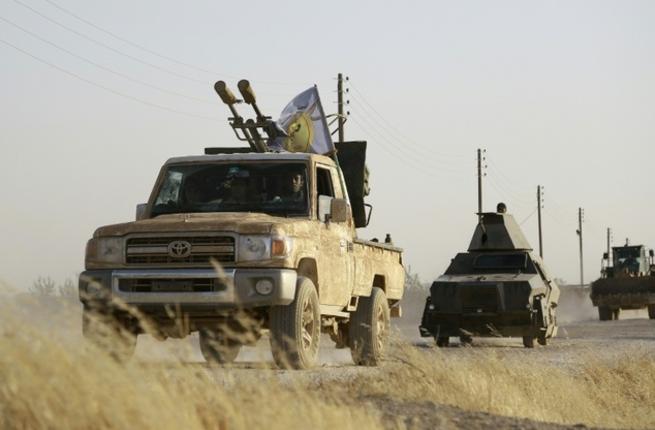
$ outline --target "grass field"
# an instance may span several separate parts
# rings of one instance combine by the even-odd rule
[[[494,415],[529,418],[536,421],[609,427],[651,428],[655,425],[655,361],[650,357],[628,350],[613,362],[597,361],[590,355],[585,366],[573,369],[554,365],[536,364],[516,356],[511,357],[491,348],[470,349],[456,360],[433,348],[418,348],[400,340],[395,341],[385,364],[380,368],[355,373],[352,377],[338,378],[344,368],[320,368],[306,373],[271,369],[217,368],[176,359],[154,362],[135,359],[122,364],[92,345],[82,342],[79,335],[79,307],[74,304],[32,303],[24,298],[3,300],[0,321],[0,414],[3,428],[111,428],[178,429],[323,428],[327,429],[402,428],[408,424],[407,415],[413,415],[411,404],[452,405],[464,411],[488,412]],[[409,405],[401,413],[389,414],[388,402]],[[322,378],[323,373],[338,374],[333,378]],[[421,420],[430,422],[431,416],[421,416]]]

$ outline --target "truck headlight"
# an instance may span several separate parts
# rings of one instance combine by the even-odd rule
[[[239,255],[238,261],[250,261],[270,259],[271,241],[270,236],[252,235],[247,236],[240,236],[239,241],[238,253]]]
[[[88,241],[86,249],[86,262],[105,263],[121,263],[123,260],[123,238],[96,238]]]

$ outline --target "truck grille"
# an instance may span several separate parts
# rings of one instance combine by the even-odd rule
[[[218,279],[208,278],[186,278],[182,279],[119,279],[118,287],[121,292],[156,293],[200,292],[218,292],[226,290],[226,285]]]
[[[128,239],[126,249],[126,263],[131,264],[207,264],[212,260],[219,262],[235,262],[235,242],[233,237],[227,236],[216,236],[204,237],[160,237],[154,238],[148,237]],[[190,245],[189,252],[180,256],[169,251],[170,245],[177,242]]]

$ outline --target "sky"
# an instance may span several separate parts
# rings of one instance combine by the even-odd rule
[[[537,250],[536,187],[544,186],[543,221],[545,262],[555,276],[571,283],[579,282],[578,207],[584,208],[584,281],[598,277],[608,227],[612,228],[614,246],[626,240],[655,247],[655,229],[650,225],[655,203],[651,195],[652,161],[655,157],[655,1],[485,1],[331,2],[251,1],[247,8],[237,2],[151,0],[100,2],[76,0],[2,0],[0,7],[0,183],[0,283],[26,289],[41,275],[63,283],[83,270],[84,244],[98,226],[134,219],[135,206],[147,199],[161,164],[172,156],[201,154],[207,146],[238,146],[227,122],[228,111],[213,92],[213,82],[223,78],[235,90],[238,79],[249,78],[264,112],[276,118],[292,96],[317,83],[327,113],[336,112],[336,74],[348,76],[346,140],[367,140],[372,192],[368,200],[374,207],[370,226],[357,232],[364,239],[391,234],[396,245],[405,248],[404,262],[427,283],[443,273],[453,255],[467,248],[477,220],[476,148],[484,148],[483,210],[493,210],[498,201],[505,202]]]

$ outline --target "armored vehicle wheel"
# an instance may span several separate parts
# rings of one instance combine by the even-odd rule
[[[374,366],[379,365],[383,357],[387,347],[390,328],[390,314],[388,302],[384,291],[377,287],[373,287],[370,297],[360,297],[356,311],[352,313],[349,328],[349,338],[352,358],[356,365]]]
[[[604,321],[611,320],[612,318],[612,312],[610,308],[605,306],[599,306],[598,308],[599,320]]]
[[[535,344],[535,337],[533,336],[523,336],[523,343],[524,347],[529,348],[534,348]]]
[[[544,334],[540,334],[537,338],[537,342],[542,346],[547,346],[548,344],[548,337],[547,339],[545,332]]]
[[[82,333],[84,338],[95,346],[108,353],[118,361],[127,361],[133,356],[136,348],[138,333],[132,328],[128,327],[112,316],[102,314],[84,309],[82,317]]]
[[[648,314],[650,319],[655,319],[655,305],[648,305]]]
[[[436,345],[439,347],[447,347],[449,344],[449,337],[435,337]]]
[[[216,330],[202,329],[199,333],[199,340],[201,352],[205,360],[210,363],[228,364],[233,362],[236,358],[241,348],[241,344],[234,340],[227,339],[225,335]]]
[[[465,335],[463,335],[459,337],[460,341],[460,344],[464,346],[469,346],[472,344],[473,340],[471,336]]]
[[[618,308],[612,310],[612,320],[619,320],[619,318],[621,310],[622,309]]]
[[[302,277],[298,279],[295,298],[291,304],[283,306],[275,306],[271,309],[269,323],[271,348],[275,362],[280,368],[306,369],[315,365],[318,355],[321,325],[319,299],[315,286],[310,279]]]

